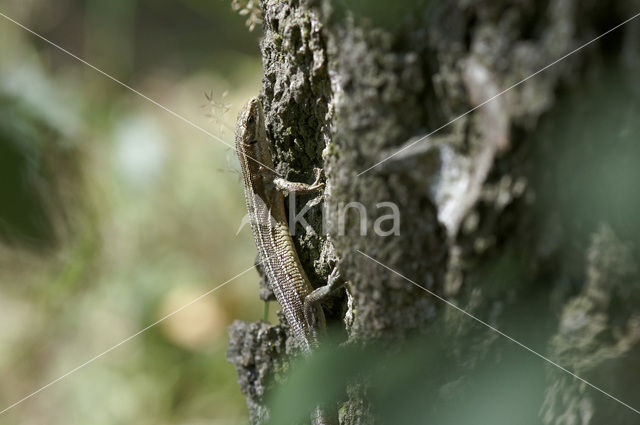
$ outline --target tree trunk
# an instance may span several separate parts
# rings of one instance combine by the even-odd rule
[[[329,323],[345,328],[342,347],[378,347],[390,364],[401,362],[409,340],[430,346],[432,356],[409,364],[417,376],[399,384],[413,395],[388,408],[367,371],[352,380],[337,401],[341,424],[374,423],[456,423],[448,406],[460,402],[468,411],[461,423],[482,423],[482,408],[504,409],[508,402],[473,389],[483,372],[501,381],[499,395],[526,394],[529,411],[519,410],[507,423],[582,424],[639,423],[640,396],[633,378],[640,364],[640,309],[638,192],[634,186],[640,181],[640,22],[631,21],[560,61],[554,62],[639,12],[640,1],[548,0],[464,0],[385,2],[349,2],[264,0],[262,52],[265,73],[261,97],[278,172],[295,181],[313,182],[314,167],[323,167],[327,181],[323,205],[314,206],[304,217],[309,226],[297,225],[294,239],[302,262],[314,286],[322,286],[337,261],[347,289],[324,305]],[[236,365],[254,424],[263,423],[269,415],[264,398],[268,387],[282,384],[272,378],[295,353],[286,325],[236,323],[232,326],[229,359]],[[618,402],[572,375],[567,370],[612,395]],[[430,391],[417,392],[414,381],[428,383]],[[296,199],[298,213],[312,196]],[[414,411],[399,421],[399,411]]]

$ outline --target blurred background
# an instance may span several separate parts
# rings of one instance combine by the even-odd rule
[[[0,16],[0,410],[3,409],[234,276],[251,267],[255,253],[248,228],[235,235],[245,211],[234,151]],[[262,74],[257,42],[259,31],[249,32],[242,17],[232,11],[230,0],[5,0],[0,3],[1,12],[232,144],[236,112],[249,97],[258,93]],[[226,329],[233,319],[258,320],[264,309],[257,296],[257,274],[251,271],[0,416],[0,424],[247,424],[246,404],[236,383],[235,369],[225,361]]]

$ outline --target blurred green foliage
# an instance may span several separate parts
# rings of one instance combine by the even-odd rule
[[[540,360],[504,339],[499,341],[479,367],[470,367],[465,354],[458,355],[461,346],[476,344],[473,337],[462,340],[443,330],[448,328],[441,320],[432,327],[440,330],[428,332],[409,341],[398,345],[390,352],[388,347],[369,346],[365,349],[338,346],[336,341],[328,346],[334,347],[320,351],[307,360],[294,365],[284,385],[268,399],[272,410],[271,423],[304,423],[318,399],[328,406],[338,406],[347,398],[346,389],[365,383],[367,397],[371,402],[376,416],[384,423],[420,424],[431,423],[444,425],[463,424],[541,424],[537,414],[542,398],[544,379]],[[486,332],[479,323],[474,330],[481,335]],[[461,349],[468,354],[470,347]]]
[[[13,107],[10,99],[1,99],[1,103],[9,106],[4,108],[0,117],[0,200],[0,234],[5,240],[20,239],[24,242],[28,241],[35,247],[51,244],[53,236],[53,224],[49,218],[45,209],[44,200],[38,190],[39,183],[38,179],[41,169],[41,165],[39,160],[41,148],[37,143],[48,137],[46,130],[42,131],[40,122],[31,120],[26,111],[22,112]]]
[[[0,206],[0,375],[0,411],[252,266],[255,253],[247,230],[235,234],[245,210],[232,150],[4,19],[0,19]],[[227,1],[75,0],[20,2],[4,2],[0,11],[230,143],[236,112],[247,98],[258,93],[261,74],[256,33],[250,34]],[[258,320],[264,308],[257,296],[257,275],[251,271],[0,416],[0,424],[29,423],[70,424],[246,424],[247,412],[232,366],[225,361],[226,327],[233,319]],[[204,95],[213,92],[213,101]]]

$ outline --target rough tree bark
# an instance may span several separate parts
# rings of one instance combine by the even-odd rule
[[[265,75],[261,95],[278,171],[292,180],[312,182],[314,167],[324,167],[327,182],[324,197],[328,234],[322,232],[322,209],[316,205],[306,217],[310,228],[297,228],[295,243],[314,286],[322,285],[337,259],[349,286],[326,307],[328,320],[346,327],[348,344],[380,343],[390,351],[409,336],[423,335],[436,323],[452,344],[451,356],[463,364],[440,381],[444,387],[495,354],[499,336],[356,251],[363,252],[517,339],[581,376],[603,385],[616,383],[615,395],[638,408],[640,397],[628,372],[638,370],[640,349],[640,285],[636,242],[640,233],[632,218],[610,215],[609,206],[584,213],[593,204],[573,202],[577,192],[588,195],[593,180],[578,180],[580,164],[599,163],[601,154],[620,149],[637,169],[638,113],[637,73],[640,60],[640,26],[633,21],[507,92],[501,92],[640,11],[639,1],[550,0],[467,0],[386,2],[377,14],[374,4],[356,11],[329,0],[264,0],[262,52]],[[286,325],[234,323],[228,357],[237,367],[242,390],[247,395],[252,423],[262,423],[268,415],[263,398],[270,376],[282,370],[283,358],[294,353]],[[539,373],[548,375],[538,421],[547,424],[600,424],[607,418],[616,423],[639,423],[637,414],[584,386],[581,382],[541,361]],[[375,406],[366,398],[366,387],[355,385],[342,400],[340,421],[344,424],[376,423]],[[394,202],[400,209],[400,233],[382,237],[373,229],[373,220],[381,214],[380,202]],[[599,92],[624,112],[608,131],[594,137],[589,120],[608,114]],[[365,236],[352,214],[343,233],[338,218],[340,209],[354,200],[364,205],[370,219]],[[622,191],[625,199],[637,199],[636,192],[612,181],[610,191]],[[365,173],[358,174],[406,146],[406,150]],[[535,321],[528,327],[511,325],[513,318]],[[412,140],[438,129],[430,139],[411,145]],[[297,212],[309,199],[298,199]],[[465,337],[475,343],[456,344]],[[620,178],[639,177],[631,171]],[[476,106],[475,112],[459,117]]]

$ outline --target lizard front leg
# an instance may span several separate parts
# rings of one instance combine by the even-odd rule
[[[321,181],[323,170],[319,168],[316,168],[316,176],[315,181],[311,185],[303,183],[295,182],[291,182],[285,179],[281,178],[274,178],[273,182],[277,189],[290,193],[295,193],[304,194],[314,192],[324,187],[324,185]]]

